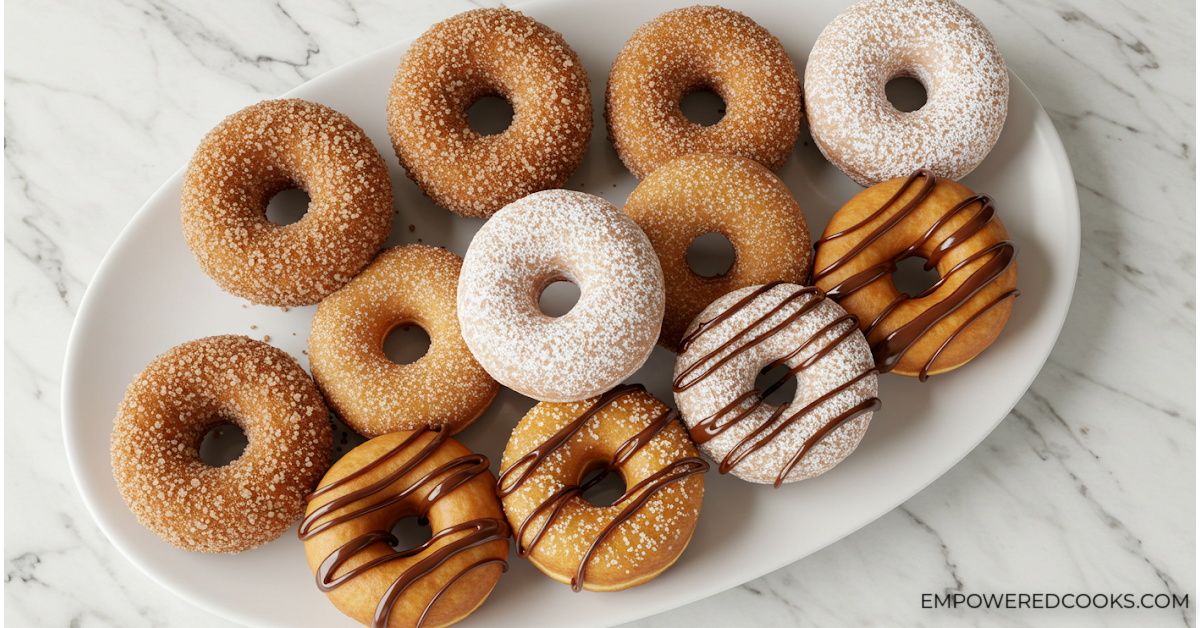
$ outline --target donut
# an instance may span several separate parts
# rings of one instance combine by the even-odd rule
[[[308,510],[297,532],[318,587],[342,613],[372,628],[440,628],[460,621],[483,603],[504,571],[511,535],[495,492],[487,457],[474,453],[450,438],[448,432],[424,428],[388,433],[358,446],[333,465],[309,499]],[[414,516],[431,527],[431,539],[415,547],[395,551],[398,540],[390,531],[402,519]]]
[[[202,268],[222,290],[255,303],[274,306],[302,306],[315,304],[345,284],[371,261],[390,234],[393,215],[392,189],[387,167],[367,135],[347,117],[321,104],[292,99],[259,102],[226,118],[203,139],[187,168],[182,189],[181,216],[185,240]],[[294,224],[279,226],[266,218],[267,203],[277,193],[290,188],[301,188],[311,198],[306,215]]]
[[[329,466],[332,445],[328,411],[309,377],[290,355],[270,345],[241,336],[226,335],[187,342],[159,355],[133,380],[119,406],[110,441],[113,473],[118,489],[137,521],[168,543],[183,550],[210,553],[238,553],[277,539],[304,513],[305,498]],[[239,459],[216,468],[200,460],[199,447],[207,431],[221,424],[235,424],[244,431],[249,443]]]
[[[502,209],[478,231],[467,250],[458,286],[458,314],[464,340],[477,360],[500,383],[524,395],[543,401],[577,401],[598,395],[629,377],[647,360],[659,335],[664,309],[663,273],[649,240],[631,219],[602,198],[566,190],[548,190],[528,196]],[[580,287],[579,301],[567,314],[553,319],[541,313],[538,302],[542,291],[556,281],[570,281]]]
[[[309,357],[314,379],[332,410],[352,429],[368,438],[399,430],[413,430],[426,424],[456,433],[474,422],[488,408],[500,387],[472,355],[460,333],[456,303],[456,295],[462,259],[447,250],[418,244],[386,249],[356,278],[321,303],[313,319],[309,341]],[[429,351],[414,363],[401,365],[393,362],[384,354],[383,343],[395,328],[416,324],[430,336]]]
[[[1018,292],[1015,259],[1018,249],[996,214],[994,200],[923,169],[907,177],[894,179],[860,192],[835,214],[817,245],[813,283],[857,317],[880,370],[921,379],[963,366],[995,340],[1006,323]],[[925,270],[937,269],[938,282],[915,297],[897,292],[891,277],[898,262],[912,256],[926,259]]]
[[[989,32],[971,12],[951,0],[862,0],[841,13],[823,30],[809,56],[805,71],[804,92],[810,133],[824,157],[865,188],[925,167],[941,177],[957,180],[969,173],[988,155],[999,136],[1007,114],[1009,83],[1007,68]],[[917,111],[901,112],[890,103],[885,92],[886,83],[898,77],[911,77],[925,86],[927,102]]]
[[[679,156],[695,153],[731,154],[754,160],[774,171],[782,167],[797,139],[803,113],[800,83],[791,59],[776,38],[744,14],[719,7],[696,6],[666,12],[640,27],[622,49],[613,64],[607,84],[605,110],[608,135],[620,158],[633,175],[641,179]],[[725,114],[715,125],[703,126],[689,121],[680,108],[681,99],[694,91],[714,91],[725,103]]]
[[[464,216],[487,218],[507,204],[531,193],[563,186],[582,162],[593,128],[589,79],[578,57],[558,33],[521,13],[504,8],[471,10],[440,22],[414,41],[402,59],[390,90],[387,112],[389,133],[398,159],[410,177],[435,204]],[[513,108],[512,123],[503,133],[484,136],[468,127],[468,109],[486,95],[504,98]]]
[[[574,591],[615,591],[637,586],[655,578],[673,564],[688,544],[698,519],[704,491],[704,472],[710,467],[699,456],[677,419],[678,415],[637,385],[624,385],[593,399],[571,403],[539,403],[518,423],[506,447],[497,488],[510,526],[516,531],[517,552],[554,580],[571,585]],[[612,471],[620,474],[628,490],[608,507],[593,506],[581,496]],[[584,476],[599,469],[599,474],[585,482]]]
[[[674,353],[689,323],[711,302],[732,290],[776,280],[801,283],[809,276],[812,255],[809,231],[802,211],[787,187],[765,167],[749,159],[726,155],[696,154],[679,157],[644,179],[627,200],[623,209],[646,234],[659,257],[665,279],[666,309],[659,344]],[[735,251],[735,262],[726,273],[713,277],[701,277],[688,266],[687,250],[696,237],[716,232],[729,240]]]
[[[831,300],[818,288],[772,281],[764,285],[737,289],[709,305],[688,328],[675,364],[672,391],[690,435],[704,453],[719,464],[719,473],[732,473],[743,480],[780,486],[820,475],[838,464],[856,448],[880,403],[877,395],[877,374],[868,345],[857,327],[857,320]],[[795,398],[775,408],[764,400],[793,376],[797,378]],[[762,391],[753,387],[757,375],[782,365],[790,367],[784,379]]]

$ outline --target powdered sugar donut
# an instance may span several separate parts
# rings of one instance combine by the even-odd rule
[[[857,319],[827,298],[819,288],[777,282],[736,290],[713,302],[692,324],[680,345],[673,384],[675,399],[692,438],[704,453],[719,463],[719,470],[752,482],[780,484],[811,478],[830,469],[852,452],[865,433],[873,412],[881,406],[877,394],[877,374],[869,347],[857,326]],[[758,373],[784,364],[790,367],[788,377],[799,377],[795,398],[776,408],[763,402],[783,381],[763,391],[753,388]]]
[[[810,54],[805,72],[804,89],[810,130],[817,145],[828,160],[865,188],[925,167],[938,176],[956,180],[971,172],[988,154],[999,137],[1007,112],[1009,81],[1006,66],[989,32],[972,13],[951,0],[862,0],[840,14],[823,31]],[[914,112],[900,112],[886,99],[885,84],[898,77],[913,77],[927,89],[927,104]]]
[[[523,394],[544,401],[563,402],[580,400],[605,392],[637,370],[650,355],[660,332],[665,303],[663,274],[657,257],[647,237],[631,219],[601,197],[565,190],[550,190],[532,194],[500,210],[479,230],[467,251],[458,286],[458,315],[464,340],[478,361],[498,382]],[[561,317],[551,318],[540,312],[538,301],[542,291],[556,281],[571,281],[580,287],[580,297],[574,308]]]

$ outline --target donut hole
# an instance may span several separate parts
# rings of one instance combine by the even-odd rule
[[[588,503],[596,507],[605,508],[612,506],[625,492],[627,488],[621,474],[616,471],[611,471],[597,483],[586,490],[582,496]],[[593,468],[584,474],[580,481],[580,486],[586,485],[605,472],[606,465]]]
[[[514,115],[514,110],[511,104],[503,98],[495,95],[489,95],[478,99],[467,111],[468,123],[471,129],[484,136],[501,134],[511,126]]]
[[[241,457],[248,445],[248,439],[241,427],[232,423],[222,423],[213,427],[204,435],[199,448],[199,455],[202,462],[213,467],[219,467],[227,465]]]
[[[932,269],[928,271],[924,270],[925,259],[913,256],[897,262],[896,269],[892,275],[893,284],[899,292],[915,297],[934,285],[939,279],[938,273]]]
[[[383,346],[384,353],[390,361],[400,365],[411,364],[422,358],[429,350],[431,342],[429,335],[422,327],[413,323],[405,323],[393,329],[386,337]]]
[[[724,117],[726,110],[726,105],[723,99],[713,91],[706,89],[699,89],[684,96],[680,102],[680,110],[689,121],[700,126],[711,126],[716,124]]]
[[[794,399],[798,388],[797,377],[792,377],[783,381],[792,367],[783,364],[768,370],[760,372],[755,381],[755,388],[768,394],[764,397],[765,403],[777,407]]]
[[[895,109],[905,113],[918,111],[926,104],[928,97],[926,88],[919,80],[909,77],[898,77],[889,81],[885,86],[886,97]]]
[[[418,547],[432,538],[432,529],[427,520],[414,516],[409,516],[401,519],[392,526],[390,533],[397,539],[396,550],[402,550]]]
[[[266,211],[266,219],[279,226],[286,226],[300,221],[308,211],[311,199],[307,192],[299,188],[290,188],[277,193],[269,200]]]
[[[716,277],[723,276],[731,270],[736,258],[735,250],[730,240],[720,233],[706,233],[693,240],[687,251],[687,261],[690,268],[693,272],[702,277]]]
[[[563,316],[570,312],[579,301],[581,294],[580,288],[573,282],[564,278],[559,278],[548,284],[542,291],[539,297],[538,303],[540,311],[547,317],[556,318]]]

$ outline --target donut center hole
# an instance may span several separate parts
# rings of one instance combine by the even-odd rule
[[[415,516],[410,516],[403,518],[394,525],[390,532],[398,541],[395,549],[400,550],[418,547],[432,538],[432,530],[427,521]]]
[[[199,448],[199,454],[201,461],[210,466],[217,467],[224,466],[238,459],[243,453],[248,445],[248,439],[242,429],[235,424],[228,423],[215,426],[206,433]]]
[[[557,318],[565,315],[571,311],[577,303],[581,294],[580,288],[570,280],[560,279],[546,286],[539,297],[539,309],[546,317]]]
[[[621,474],[615,470],[610,472],[583,493],[583,498],[591,505],[602,508],[610,507],[614,503],[624,494],[627,489]],[[585,473],[579,485],[584,486],[604,473],[605,467],[600,467]]]
[[[714,92],[703,89],[689,93],[682,98],[680,104],[680,110],[689,121],[700,126],[712,126],[719,122],[726,113],[726,105],[722,98]]]
[[[275,194],[268,202],[266,213],[266,219],[280,226],[290,225],[302,219],[308,210],[311,199],[307,192],[298,188],[290,188]]]
[[[706,233],[693,240],[687,251],[687,262],[692,271],[702,277],[714,277],[721,276],[729,272],[733,265],[736,257],[733,245],[724,235],[716,233]]]
[[[401,365],[415,363],[428,352],[431,342],[427,332],[417,324],[409,323],[397,327],[391,331],[385,339],[383,346],[384,353],[390,361]]]
[[[923,84],[916,79],[909,77],[897,77],[888,82],[885,86],[885,91],[887,98],[894,108],[902,112],[913,112],[922,108],[927,102],[927,92]]]
[[[506,100],[497,96],[484,96],[473,104],[468,110],[468,123],[471,129],[484,136],[503,133],[511,125],[514,115],[514,110],[510,103]]]
[[[938,273],[933,269],[926,271],[923,267],[927,260],[917,257],[910,257],[900,261],[896,265],[896,270],[891,276],[896,289],[900,292],[914,297],[934,285],[939,279]]]
[[[766,393],[764,399],[765,403],[775,406],[779,406],[786,402],[792,401],[796,394],[798,385],[796,376],[784,380],[791,368],[784,364],[759,373],[755,382],[755,388]]]

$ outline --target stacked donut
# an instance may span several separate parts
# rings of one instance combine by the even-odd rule
[[[641,181],[621,209],[596,196],[562,189],[584,159],[594,124],[585,64],[555,30],[508,8],[470,11],[440,23],[418,38],[400,60],[385,110],[397,162],[433,203],[466,217],[487,219],[462,257],[443,248],[416,244],[385,249],[393,218],[392,185],[385,162],[361,128],[329,107],[299,100],[265,101],[230,116],[205,137],[188,167],[181,202],[184,236],[201,268],[224,290],[258,305],[317,306],[308,341],[311,378],[294,358],[264,342],[224,335],[185,343],[157,357],[130,385],[113,427],[112,458],[117,485],[139,522],[176,547],[201,552],[240,552],[273,540],[295,522],[318,587],[344,614],[371,626],[447,626],[480,606],[507,567],[508,548],[574,590],[612,591],[648,583],[676,562],[696,528],[710,459],[720,473],[777,487],[826,473],[856,449],[880,404],[877,381],[882,372],[925,378],[960,367],[997,339],[1014,305],[1017,247],[999,220],[994,201],[955,182],[980,163],[997,139],[1007,110],[1007,72],[990,36],[971,14],[950,0],[862,0],[828,25],[809,56],[803,87],[783,44],[748,16],[716,6],[667,11],[637,29],[613,62],[604,96],[606,132],[622,163]],[[779,176],[806,119],[819,151],[865,189],[845,204],[814,242],[800,205]],[[539,402],[515,426],[494,476],[488,459],[451,439],[485,414],[502,385]],[[217,468],[202,461],[198,444],[211,427],[229,423],[242,427],[250,444],[238,460]],[[689,246],[710,232],[729,239],[736,259],[725,274],[703,277],[688,265]],[[627,379],[642,372],[656,345],[676,354],[670,380],[676,410]],[[486,95],[511,102],[514,122],[502,133],[486,136],[470,128],[466,110]],[[427,331],[431,344],[422,359],[401,366],[388,358],[383,342],[393,330],[411,325]],[[941,278],[921,295],[900,294],[890,278],[899,261],[920,256]],[[301,188],[311,198],[307,214],[293,225],[276,225],[265,215],[270,198],[288,188]],[[882,87],[895,77],[916,77],[929,92],[927,105],[907,114],[890,107]],[[685,95],[707,89],[724,100],[724,116],[710,127],[692,123],[679,107]],[[562,317],[542,313],[539,298],[556,281],[578,285],[579,301]],[[332,464],[330,415],[369,440]],[[399,551],[392,528],[405,517],[416,517],[432,531],[428,542]],[[608,506],[593,506],[586,494],[614,472],[627,489]],[[765,400],[792,378],[797,392],[778,406]],[[758,375],[782,367],[782,380],[757,388]]]

